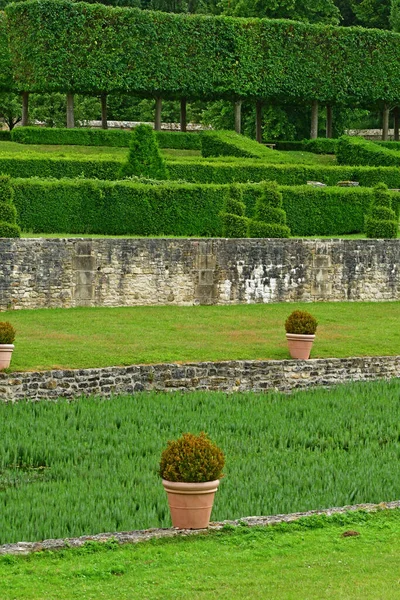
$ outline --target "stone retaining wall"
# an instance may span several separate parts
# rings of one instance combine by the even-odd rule
[[[330,240],[206,239],[38,239],[0,240],[0,310],[30,308],[88,306],[104,306],[224,304],[312,301],[368,301],[400,299],[400,240]]]
[[[80,395],[92,395],[110,396],[118,394],[130,394],[141,391],[183,391],[208,390],[228,392],[265,391],[281,391],[288,392],[295,389],[303,389],[315,386],[328,386],[351,381],[364,381],[382,378],[400,378],[400,356],[392,357],[367,357],[340,359],[313,359],[306,361],[291,360],[275,361],[236,361],[177,364],[141,365],[125,367],[112,367],[100,369],[58,370],[43,372],[0,373],[0,400],[14,401],[26,398],[37,400],[76,397]]]
[[[207,530],[181,530],[173,528],[155,528],[144,530],[138,530],[127,532],[104,533],[64,539],[50,539],[39,542],[20,542],[0,545],[0,556],[8,554],[21,555],[47,550],[51,551],[83,546],[86,542],[93,541],[101,543],[114,540],[121,544],[142,542],[152,539],[204,534]],[[237,520],[228,520],[221,522],[211,522],[208,531],[220,530],[226,525],[237,527],[242,527],[246,525],[250,527],[270,526],[282,523],[291,523],[301,518],[322,515],[330,516],[336,514],[343,514],[356,511],[375,512],[382,510],[395,510],[400,508],[400,501],[394,501],[377,504],[362,504],[303,512],[268,516],[245,517]]]

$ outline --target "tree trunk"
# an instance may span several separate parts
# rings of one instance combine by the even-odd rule
[[[318,136],[318,101],[314,100],[312,103],[311,120],[311,127],[310,138],[315,140]]]
[[[242,102],[240,101],[235,101],[234,106],[235,130],[239,135],[241,132],[241,108]]]
[[[186,98],[181,98],[180,105],[180,128],[181,132],[186,132],[187,130],[187,126],[186,105]]]
[[[394,121],[394,139],[395,141],[399,141],[399,108],[400,107],[396,106],[393,111]]]
[[[22,126],[27,126],[29,121],[29,93],[27,92],[23,92],[22,95],[22,117],[21,122]]]
[[[260,143],[262,142],[262,102],[257,100],[256,105],[256,141]]]
[[[104,94],[101,94],[100,101],[101,99],[101,115],[102,129],[108,129],[107,116],[107,96],[104,92]]]
[[[157,132],[161,130],[161,118],[162,102],[162,98],[158,97],[156,98],[155,115],[155,124],[154,128]]]
[[[388,106],[385,105],[382,115],[382,140],[387,142],[388,138],[389,120],[389,110]]]
[[[67,97],[67,128],[73,128],[75,127],[74,114],[74,95],[68,92]]]
[[[333,130],[333,113],[332,106],[327,104],[326,109],[326,138],[332,138]]]

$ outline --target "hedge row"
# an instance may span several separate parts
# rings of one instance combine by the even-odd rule
[[[95,94],[117,91],[173,98],[235,98],[264,99],[288,102],[307,102],[315,99],[325,103],[359,104],[370,105],[377,102],[400,102],[400,38],[398,34],[383,30],[313,25],[285,20],[248,19],[154,12],[92,4],[47,0],[29,1],[9,4],[6,9],[12,66],[16,84],[19,90],[40,92],[65,91]]]
[[[69,145],[98,146],[123,147],[129,147],[131,131],[93,129],[81,128],[70,129],[64,128],[18,127],[9,132],[3,132],[9,134],[12,141],[25,144]],[[156,134],[160,148],[192,149],[201,149],[201,136],[196,133],[158,131]]]
[[[219,130],[206,132],[201,136],[201,153],[203,157],[231,156],[249,158],[261,158],[271,155],[272,150],[253,140],[245,136],[232,131]]]
[[[24,231],[39,233],[69,233],[135,235],[222,236],[222,215],[229,186],[209,185],[174,184],[145,185],[140,183],[79,180],[65,180],[15,179],[13,184],[19,224]],[[372,201],[372,190],[352,188],[313,188],[309,186],[281,187],[283,197],[283,207],[287,215],[287,223],[294,235],[338,235],[363,231],[364,215]],[[244,184],[242,188],[246,214],[251,217],[262,188],[260,184]],[[399,209],[398,194],[393,193],[393,205],[398,215]]]
[[[44,154],[35,154],[33,153],[26,156],[17,155],[13,154],[8,156],[0,153],[0,173],[8,174],[12,177],[19,177],[62,178],[76,178],[80,177],[93,178],[108,180],[114,180],[118,178],[119,169],[121,168],[122,162],[112,157],[109,158],[73,157],[54,158]]]
[[[359,137],[342,136],[338,141],[336,154],[338,163],[342,165],[346,164],[349,165],[388,166],[400,166],[400,151],[396,149],[390,149]]]
[[[269,164],[247,159],[243,159],[239,161],[221,162],[217,161],[201,162],[179,160],[169,161],[168,166],[170,177],[175,180],[183,180],[194,183],[206,183],[225,184],[235,182],[259,182],[265,180],[275,180],[281,185],[302,185],[309,181],[317,181],[330,185],[335,185],[340,181],[358,181],[361,186],[371,187],[380,182],[386,183],[389,188],[400,188],[400,169],[393,167],[368,167],[342,166],[275,164]]]

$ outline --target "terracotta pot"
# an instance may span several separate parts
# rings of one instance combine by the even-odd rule
[[[195,483],[171,482],[163,479],[162,482],[167,493],[173,527],[181,529],[200,529],[207,528],[209,524],[215,494],[219,485],[219,480],[207,482]]]
[[[286,333],[286,337],[288,342],[289,352],[292,358],[305,360],[309,359],[311,350],[315,337],[315,335],[297,334]]]
[[[0,344],[0,370],[8,368],[10,365],[12,353],[14,349],[14,345],[12,344]]]

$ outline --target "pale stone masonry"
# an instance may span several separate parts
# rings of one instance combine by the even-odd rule
[[[307,301],[375,301],[400,299],[400,240],[377,240],[221,239],[50,239],[39,238],[19,240],[0,239],[0,309],[87,306],[106,306],[227,304]]]
[[[312,359],[307,361],[293,360],[204,362],[200,363],[143,365],[137,365],[126,367],[111,367],[99,369],[57,370],[42,372],[30,372],[0,373],[0,401],[15,401],[24,399],[41,400],[96,395],[108,397],[119,394],[132,394],[142,391],[184,391],[207,390],[229,392],[255,392],[278,391],[288,392],[298,389],[304,389],[314,386],[329,386],[352,381],[368,381],[383,378],[387,379],[400,377],[400,356],[389,356],[385,357],[364,357],[340,359]]]

